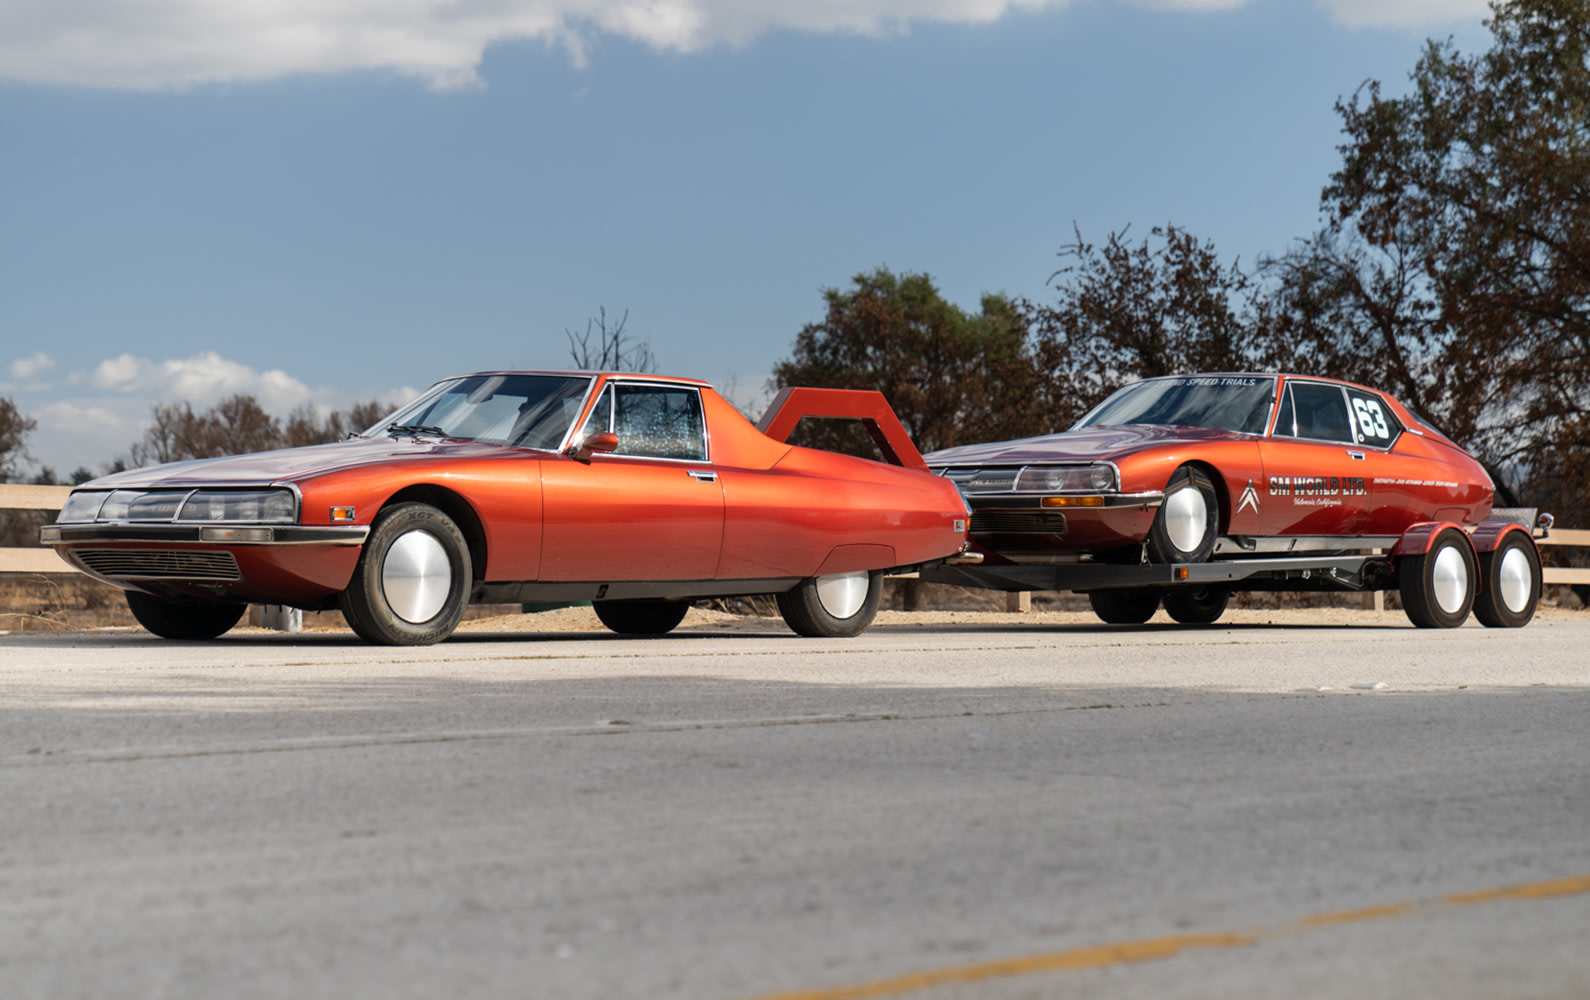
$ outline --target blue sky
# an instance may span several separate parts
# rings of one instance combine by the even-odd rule
[[[226,0],[8,0],[0,5],[0,391],[40,424],[29,441],[35,465],[97,467],[128,451],[155,402],[188,400],[201,408],[232,392],[253,392],[274,411],[400,397],[446,375],[479,368],[568,366],[567,329],[581,330],[601,306],[650,344],[663,372],[704,378],[749,402],[803,325],[822,316],[821,291],[877,266],[932,275],[949,298],[973,310],[984,291],[1041,299],[1074,224],[1090,239],[1175,221],[1246,264],[1311,232],[1341,137],[1333,103],[1371,77],[1400,90],[1426,38],[1453,36],[1465,51],[1485,48],[1484,5],[1474,0],[1018,0],[282,0],[266,5]]]

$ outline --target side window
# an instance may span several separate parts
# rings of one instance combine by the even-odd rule
[[[673,459],[706,460],[706,440],[703,411],[697,390],[681,387],[638,385],[616,386],[613,428],[619,436],[618,454]]]
[[[595,434],[611,430],[612,404],[613,390],[612,386],[607,386],[594,405],[586,422],[574,440],[578,441]]]
[[[1349,419],[1345,393],[1339,386],[1332,385],[1293,382],[1290,393],[1295,419],[1296,437],[1301,438],[1346,443],[1353,443],[1353,434]]]
[[[1356,427],[1356,442],[1375,447],[1390,447],[1402,428],[1380,398],[1372,394],[1348,389],[1347,394],[1351,404],[1353,417]]]
[[[1296,429],[1291,387],[1289,384],[1283,395],[1280,409],[1276,419],[1273,436],[1280,437],[1296,437]]]

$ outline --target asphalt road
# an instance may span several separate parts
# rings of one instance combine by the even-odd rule
[[[1522,630],[1416,631],[1391,615],[1343,628],[1321,611],[1316,625],[1111,629],[1051,620],[884,625],[853,641],[824,641],[712,624],[653,641],[577,632],[463,635],[433,649],[376,650],[342,635],[235,634],[215,643],[171,644],[133,633],[0,636],[0,997],[402,997],[739,998],[1294,997],[1586,998],[1590,979],[1590,618],[1539,621]]]

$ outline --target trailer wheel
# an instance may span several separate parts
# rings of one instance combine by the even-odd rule
[[[1418,627],[1449,628],[1459,626],[1467,619],[1475,600],[1476,564],[1475,556],[1466,536],[1454,527],[1441,530],[1426,554],[1401,558],[1397,568],[1400,593],[1407,616]]]
[[[1225,587],[1208,586],[1204,587],[1180,587],[1167,590],[1163,598],[1163,605],[1168,615],[1178,623],[1190,625],[1204,625],[1213,623],[1222,616],[1228,605],[1230,593]]]
[[[1207,561],[1213,552],[1220,521],[1219,502],[1213,483],[1203,471],[1191,466],[1182,466],[1173,473],[1166,488],[1163,500],[1146,537],[1150,561],[1158,563],[1190,563]]]
[[[1538,553],[1534,545],[1518,531],[1508,533],[1494,551],[1480,555],[1478,560],[1481,588],[1474,601],[1473,614],[1486,627],[1521,627],[1532,619],[1542,592],[1542,572]]]
[[[607,628],[615,633],[633,635],[662,635],[671,631],[681,623],[690,608],[690,602],[654,599],[593,601],[592,606],[598,618]]]
[[[214,639],[227,632],[240,620],[247,609],[247,605],[167,599],[137,591],[127,590],[125,594],[126,602],[136,620],[148,631],[163,638],[185,640]]]
[[[1133,625],[1146,623],[1153,615],[1160,605],[1160,592],[1154,589],[1132,588],[1088,592],[1088,597],[1093,611],[1104,623]]]

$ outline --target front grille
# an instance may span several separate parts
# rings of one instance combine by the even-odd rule
[[[971,534],[1024,533],[1065,534],[1067,525],[1064,513],[1043,511],[976,511],[971,518]]]
[[[136,579],[194,579],[234,581],[242,578],[233,554],[226,551],[156,550],[152,549],[87,549],[74,551],[73,555],[92,571],[106,577]]]

